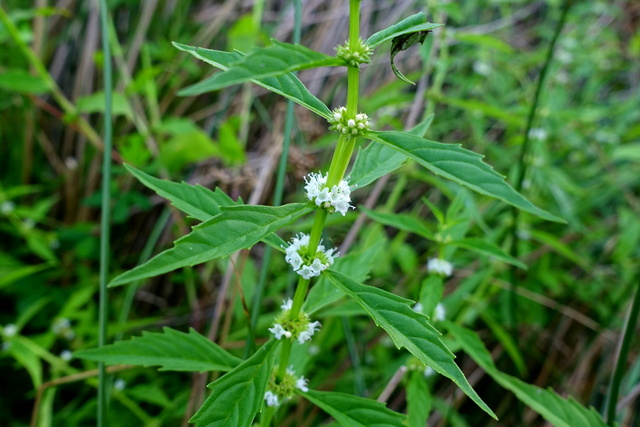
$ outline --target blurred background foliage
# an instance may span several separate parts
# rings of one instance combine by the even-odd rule
[[[640,255],[640,5],[632,0],[575,2],[558,41],[533,126],[523,193],[540,206],[565,218],[568,224],[547,223],[523,214],[516,235],[520,255],[529,270],[512,272],[507,264],[390,227],[374,225],[357,211],[332,221],[332,239],[378,285],[418,301],[427,282],[426,259],[439,254],[454,263],[455,273],[441,288],[447,319],[477,330],[501,369],[602,410],[624,317],[638,278]],[[68,352],[96,345],[102,111],[104,107],[97,1],[0,1],[7,19],[0,28],[0,321],[3,342],[0,357],[0,421],[7,426],[28,426],[35,400],[40,408],[39,425],[92,425],[95,421],[95,365],[72,358]],[[109,2],[115,71],[112,269],[115,274],[164,249],[194,224],[134,180],[121,165],[124,161],[160,177],[215,187],[251,203],[270,204],[283,133],[285,101],[256,86],[243,85],[195,97],[177,97],[177,91],[212,74],[210,67],[173,48],[171,41],[216,49],[249,51],[252,46],[293,38],[292,2],[115,0]],[[460,144],[481,154],[495,169],[513,179],[537,79],[560,14],[560,1],[485,0],[456,2],[367,0],[362,2],[362,34],[366,36],[421,10],[431,22],[447,23],[419,45],[395,57],[396,66],[418,85],[412,87],[396,79],[389,66],[388,47],[381,47],[363,72],[361,109],[373,117],[377,129],[400,129],[413,126],[429,113],[436,113],[426,138]],[[169,326],[184,330],[191,326],[242,356],[247,331],[240,295],[250,302],[259,274],[263,246],[235,256],[110,292],[111,340]],[[409,163],[396,173],[354,193],[356,203],[417,217],[440,236],[475,237],[506,247],[511,243],[511,214],[505,204],[474,195]],[[311,386],[378,397],[398,368],[409,361],[352,305],[341,303],[327,307],[319,314],[324,325],[317,344],[300,348],[297,360],[311,378]],[[182,425],[206,394],[199,376],[137,368],[115,372],[111,416],[113,425]],[[540,416],[521,406],[460,352],[457,360],[478,392],[502,419],[492,422],[443,379],[429,378],[434,410],[428,425],[543,425]],[[301,179],[307,172],[325,168],[335,137],[326,133],[327,123],[296,106],[295,132],[287,169],[285,201],[301,201]],[[309,0],[303,4],[302,44],[328,54],[347,37],[347,1]],[[331,108],[345,103],[346,71],[324,68],[300,72],[300,79]],[[263,334],[293,282],[282,259],[273,258],[258,324]],[[640,378],[639,345],[632,346],[623,383],[620,423],[639,426],[638,401]],[[326,418],[305,404],[281,420],[282,425],[316,425]],[[512,279],[518,284],[517,325],[509,325],[507,290]],[[387,399],[390,408],[405,411],[405,391],[401,385]],[[232,310],[213,311],[217,301],[228,301]]]

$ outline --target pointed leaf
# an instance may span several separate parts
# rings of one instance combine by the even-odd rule
[[[550,389],[544,389],[530,384],[497,370],[493,362],[490,354],[478,336],[472,331],[450,322],[445,322],[446,328],[454,337],[456,341],[467,354],[484,370],[503,387],[513,392],[516,397],[556,427],[572,427],[576,426],[595,427],[605,427],[606,424],[594,408],[587,408],[571,398],[566,399],[560,396]]]
[[[125,168],[137,178],[138,180],[161,196],[171,201],[174,206],[188,215],[201,221],[205,221],[221,213],[220,207],[238,206],[243,204],[241,200],[234,201],[225,193],[217,187],[214,192],[198,184],[192,185],[184,182],[179,183],[157,178],[147,174],[131,165],[125,164]],[[275,234],[271,234],[264,239],[266,243],[277,249],[286,244],[280,237]]]
[[[249,53],[230,65],[229,69],[221,73],[216,74],[210,78],[181,92],[182,95],[191,95],[205,91],[214,91],[232,85],[254,80],[279,76],[294,71],[327,66],[343,66],[347,64],[342,60],[307,48],[301,45],[284,43],[274,40],[272,46],[256,48]],[[204,49],[196,48],[196,52],[204,56]]]
[[[389,335],[397,347],[404,347],[420,360],[451,380],[481,408],[495,419],[496,416],[471,387],[462,372],[453,360],[454,356],[439,338],[440,334],[427,320],[425,316],[412,310],[410,306],[413,302],[381,289],[357,283],[350,278],[339,273],[328,270],[322,273],[345,293],[361,305],[369,314],[377,325],[383,328]]]
[[[207,398],[204,403],[189,421],[197,426],[218,427],[249,427],[261,407],[268,382],[271,374],[273,363],[272,353],[278,341],[270,340],[253,355],[230,372],[208,385],[212,392]]]
[[[434,240],[433,234],[424,224],[424,222],[417,218],[405,214],[385,213],[373,211],[363,206],[358,207],[370,218],[382,224],[412,233],[417,234],[429,240]]]
[[[302,396],[329,414],[339,423],[343,426],[350,427],[405,427],[404,421],[406,416],[388,409],[385,404],[369,399],[345,393],[310,390],[304,393],[297,392]]]
[[[435,173],[482,194],[499,199],[520,209],[551,221],[563,222],[563,220],[537,207],[512,188],[501,175],[494,171],[492,167],[482,161],[483,156],[463,148],[458,144],[448,144],[432,141],[404,132],[368,132],[366,136],[374,140],[394,148],[415,160],[420,164]]]
[[[213,191],[199,185],[192,185],[184,182],[178,183],[154,177],[130,165],[124,164],[125,168],[141,182],[161,196],[171,201],[174,206],[188,215],[201,221],[205,221],[219,214],[221,206],[232,206],[241,204],[241,201],[234,201],[219,188]]]
[[[498,246],[491,242],[478,238],[467,238],[463,239],[447,242],[448,245],[452,245],[467,249],[472,251],[490,256],[526,270],[528,266],[517,259],[508,254]]]
[[[298,203],[277,207],[245,205],[240,206],[222,207],[220,214],[194,227],[191,233],[176,241],[174,247],[161,253],[145,263],[116,277],[109,285],[111,287],[159,275],[183,267],[196,265],[210,260],[227,256],[239,250],[249,248],[259,241],[275,231],[315,209],[308,204]]]
[[[407,159],[407,156],[388,146],[373,142],[363,149],[359,148],[356,159],[349,175],[349,184],[358,188],[365,187],[379,178],[397,169],[403,165]],[[418,136],[424,136],[433,121],[434,115],[430,114],[408,132]]]
[[[409,17],[385,29],[375,33],[368,38],[366,42],[369,46],[373,48],[385,42],[401,35],[430,30],[441,26],[444,24],[435,24],[426,22],[426,17],[424,13],[420,12]]]
[[[196,372],[215,371],[229,371],[242,362],[242,360],[232,355],[207,338],[192,329],[187,333],[165,327],[161,333],[149,332],[143,332],[141,337],[135,337],[129,340],[119,341],[104,347],[74,352],[75,357],[102,362],[109,365],[116,364],[121,364],[145,366],[160,366],[159,371],[192,371]]]
[[[280,76],[271,77],[255,78],[250,79],[251,82],[289,99],[299,104],[321,116],[327,119],[331,118],[331,112],[327,106],[315,96],[311,94],[301,81],[297,77],[291,73],[287,73]],[[181,50],[185,51],[217,68],[227,71],[234,63],[236,63],[246,56],[239,52],[226,52],[207,49],[180,44],[173,42],[174,46]],[[209,91],[206,87],[206,80],[182,91],[182,95],[195,95]]]

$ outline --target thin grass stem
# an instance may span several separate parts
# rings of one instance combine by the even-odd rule
[[[103,347],[107,340],[107,284],[109,264],[110,242],[110,195],[111,173],[112,121],[111,113],[112,109],[112,77],[111,58],[108,33],[108,11],[106,0],[100,0],[101,35],[103,48],[104,60],[103,65],[105,102],[104,125],[104,143],[102,173],[102,189],[100,235],[100,275],[99,310],[99,339],[98,346]],[[108,422],[107,412],[108,408],[107,389],[107,375],[104,362],[100,362],[98,366],[99,374],[97,422],[98,427],[106,427]]]

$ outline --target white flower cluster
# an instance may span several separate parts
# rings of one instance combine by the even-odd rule
[[[339,107],[333,110],[332,118],[328,120],[331,126],[328,128],[331,130],[336,130],[344,134],[349,134],[355,136],[360,135],[364,135],[364,132],[370,130],[372,124],[367,115],[363,113],[356,114],[355,117],[349,118],[347,115],[347,110],[345,106]]]
[[[68,340],[73,340],[75,337],[75,333],[72,328],[70,320],[66,318],[59,318],[54,321],[51,326],[51,329],[54,334],[58,336],[63,337]]]
[[[340,45],[335,48],[337,57],[342,59],[350,66],[358,68],[361,63],[370,63],[371,61],[370,56],[373,50],[373,49],[369,46],[361,39],[356,42],[356,46],[352,47],[350,42],[347,40],[344,44]]]
[[[452,276],[453,268],[452,264],[445,260],[437,258],[429,258],[427,265],[427,270],[432,273],[441,275],[445,277]]]
[[[334,258],[339,255],[334,248],[326,250],[322,244],[318,245],[316,252],[313,256],[307,255],[307,249],[309,242],[310,236],[300,232],[296,237],[293,238],[290,244],[285,250],[285,260],[292,266],[293,270],[305,279],[318,276],[326,269],[334,263]]]
[[[350,199],[351,189],[347,180],[341,180],[338,185],[334,185],[330,188],[326,187],[327,176],[320,173],[311,173],[304,178],[306,183],[305,188],[307,198],[312,201],[318,206],[326,209],[329,213],[338,212],[345,216],[349,208],[355,208],[350,205],[351,197]]]
[[[321,323],[318,321],[310,322],[307,315],[305,313],[301,313],[298,319],[290,319],[289,313],[292,307],[292,300],[287,298],[281,306],[282,312],[276,319],[276,323],[272,327],[268,329],[273,334],[276,339],[280,340],[283,338],[293,338],[297,339],[298,343],[302,344],[311,339],[315,332],[320,331]],[[288,322],[291,326],[287,326]]]
[[[441,303],[438,303],[435,308],[434,311],[433,317],[434,321],[441,321],[445,320],[446,316],[446,310],[445,306]]]
[[[304,392],[309,392],[308,381],[304,376],[298,378],[295,373],[290,367],[286,371],[286,375],[280,384],[280,386],[275,386],[274,384],[270,384],[273,388],[273,390],[267,390],[264,396],[267,406],[276,407],[292,398],[294,393],[294,388]]]
[[[16,325],[14,324],[6,324],[2,329],[1,335],[5,338],[10,338],[14,336],[18,333],[18,329]]]

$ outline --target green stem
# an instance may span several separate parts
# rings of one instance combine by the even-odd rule
[[[607,398],[607,424],[613,426],[615,422],[616,411],[616,407],[619,395],[621,383],[623,376],[627,358],[632,342],[636,336],[635,332],[640,312],[640,277],[637,277],[638,285],[623,331],[623,337],[615,367],[614,373],[612,377]]]
[[[112,133],[112,119],[111,115],[112,105],[112,80],[111,57],[108,36],[108,12],[106,0],[100,0],[101,33],[104,58],[104,73],[105,111],[104,116],[104,148],[103,152],[101,218],[100,228],[101,232],[100,247],[100,281],[99,304],[99,347],[103,347],[106,343],[107,337],[107,285],[109,262],[110,244],[110,200]],[[100,362],[98,366],[99,372],[98,403],[98,426],[103,427],[107,425],[107,411],[108,407],[106,369],[104,363]]]
[[[530,148],[530,140],[529,135],[533,122],[535,118],[545,80],[553,58],[555,46],[567,19],[569,9],[573,2],[572,0],[564,0],[561,13],[561,17],[557,23],[553,37],[547,51],[545,62],[541,70],[537,83],[533,101],[529,111],[523,137],[523,142],[520,153],[515,182],[515,190],[521,193],[528,166],[526,159],[529,154]],[[511,288],[508,296],[507,315],[509,326],[514,337],[518,337],[516,329],[518,321],[517,318],[517,285],[516,268],[511,268],[510,280]],[[514,208],[512,211],[512,223],[509,232],[511,236],[510,250],[509,251],[511,256],[518,258],[518,243],[517,235],[518,225],[520,218],[520,211]]]

